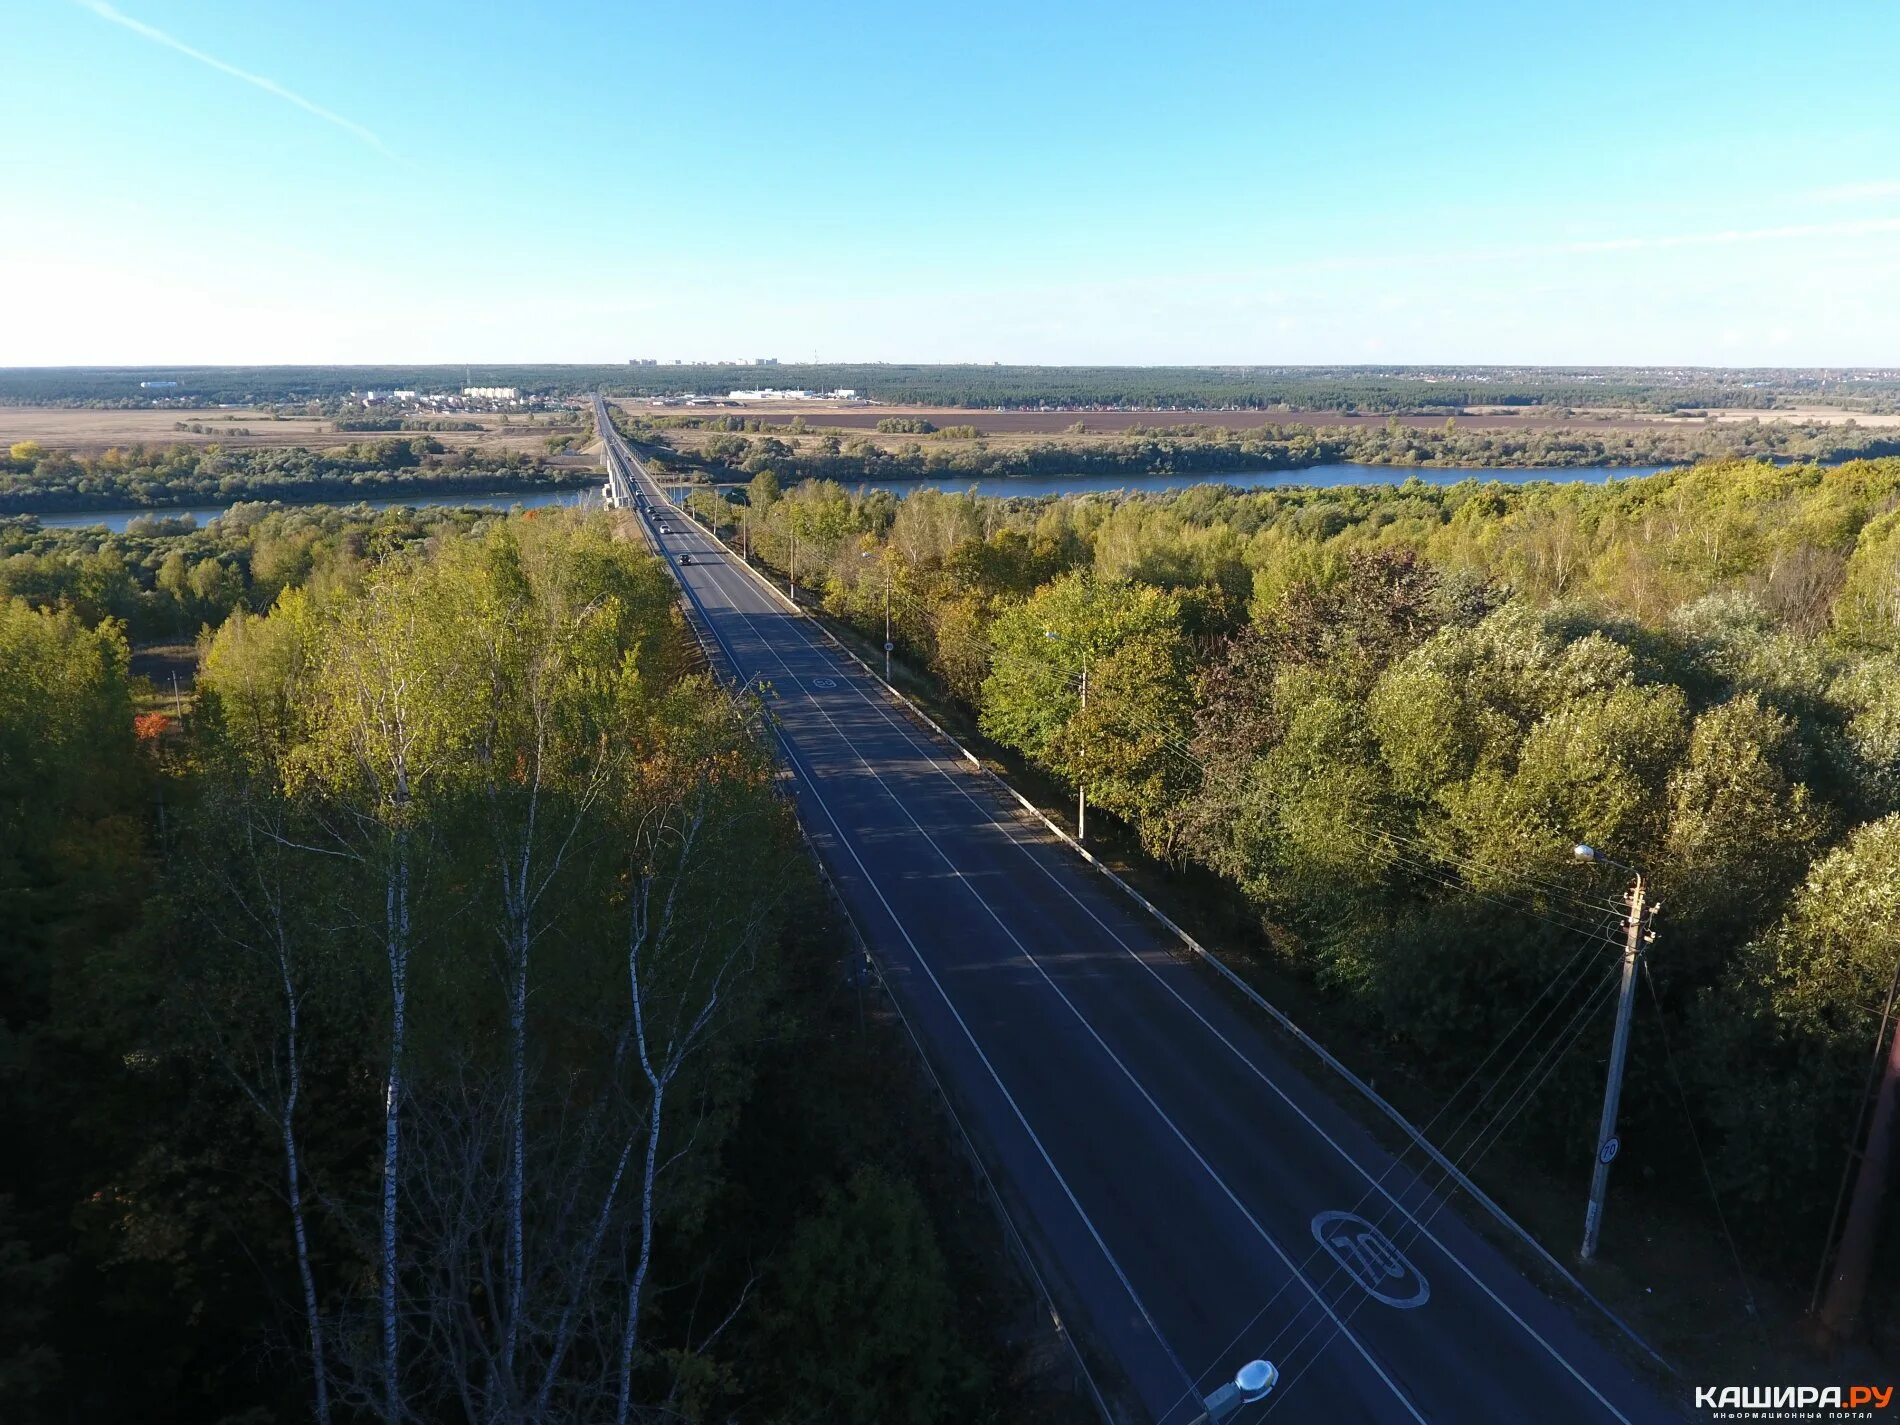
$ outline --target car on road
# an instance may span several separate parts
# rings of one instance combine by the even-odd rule
[[[679,563],[683,566],[688,565],[692,562],[690,554],[682,553],[679,559]]]

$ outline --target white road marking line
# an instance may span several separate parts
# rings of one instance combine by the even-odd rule
[[[788,738],[781,734],[777,736],[792,766],[831,825],[839,844],[850,854],[866,884],[870,887],[943,1001],[1086,1228],[1164,1353],[1192,1391],[1197,1385],[1153,1319],[1144,1302],[1029,1121],[908,930],[838,822]],[[741,672],[738,659],[694,591],[682,579],[681,586],[698,609],[712,637],[719,645],[736,677]],[[791,668],[735,604],[731,611],[744,621],[791,678]],[[733,596],[715,579],[709,579],[730,604]],[[809,692],[804,695],[831,721]]]
[[[1564,1368],[1615,1419],[1625,1425],[1629,1425],[1627,1418],[1572,1362],[1514,1309],[1460,1257],[1456,1254],[1431,1230],[1428,1224],[1429,1218],[1438,1215],[1435,1209],[1424,1222],[1398,1198],[1385,1188],[1384,1179],[1390,1169],[1376,1177],[1322,1127],[1253,1061],[1249,1055],[1237,1046],[1208,1021],[1195,1006],[1188,1002],[1173,985],[1127,942],[1115,928],[1103,919],[1087,903],[1077,896],[1072,888],[1035,853],[1031,846],[1012,834],[1009,825],[997,819],[993,812],[965,786],[957,781],[956,773],[961,767],[961,763],[953,762],[947,767],[943,764],[940,753],[931,750],[930,745],[906,720],[894,714],[880,701],[867,694],[850,671],[837,664],[830,652],[805,634],[802,629],[798,629],[798,635],[808,650],[824,659],[827,664],[840,667],[853,691],[863,700],[880,713],[888,724],[900,732],[915,751],[922,752],[933,768],[948,781],[985,816],[992,826],[1003,832],[1006,838],[1036,865],[1039,870],[1098,925],[1184,1008],[1255,1076],[1270,1089],[1322,1139],[1367,1182],[1371,1189],[1378,1192],[1394,1208],[1427,1240],[1450,1262],[1475,1285],[1502,1311],[1539,1345],[1550,1357]],[[1041,966],[1025,948],[1024,953],[1041,972]],[[940,856],[945,855],[933,840],[932,844]],[[720,585],[721,591],[730,601],[732,596]],[[1080,1011],[1070,1004],[1071,1010],[1081,1019]],[[995,913],[985,901],[985,906],[994,918]],[[1093,1027],[1083,1018],[1084,1024],[1094,1033]],[[759,632],[754,625],[753,630],[756,636]],[[799,628],[795,622],[790,627]],[[1065,1003],[1070,1003],[1064,994]],[[1122,1065],[1125,1074],[1129,1071]],[[1016,941],[1020,949],[1022,942]],[[1223,1191],[1227,1190],[1223,1181]],[[911,821],[916,825],[914,816]]]
[[[1426,1425],[1425,1419],[1383,1367],[1319,1291],[1303,1274],[1292,1258],[1212,1166],[1196,1146],[1149,1093],[1141,1081],[1106,1042],[1068,996],[1024,945],[985,897],[976,888],[873,767],[855,748],[820,702],[807,690],[806,697],[885,794],[937,854],[945,865],[1030,963],[1105,1054],[1235,1208],[1282,1262],[1285,1268],[1307,1288],[1313,1300],[1334,1324],[1335,1331],[1348,1340],[1419,1425]],[[715,576],[708,579],[729,602],[735,615],[742,620],[779,663],[789,678],[795,678],[790,665],[762,633],[749,615],[737,607],[732,595]],[[839,667],[828,652],[806,638],[807,650],[820,657],[827,666]],[[845,673],[848,682],[863,696],[849,675]],[[1190,1375],[1190,1388],[1198,1388]]]
[[[1435,1205],[1423,1221],[1383,1184],[1391,1168],[1376,1176],[1308,1114],[1247,1053],[1232,1042],[1216,1027],[1087,903],[1023,841],[1010,833],[1009,824],[998,820],[965,786],[957,789],[984,813],[1027,857],[1210,1033],[1298,1116],[1421,1234],[1591,1394],[1615,1419],[1628,1425],[1627,1417],[1592,1384],[1572,1362],[1478,1276],[1468,1264],[1441,1241],[1428,1224],[1443,1204]],[[933,754],[930,759],[937,773],[954,783],[962,764],[945,763]],[[905,727],[906,735],[917,745],[919,736]],[[903,727],[902,719],[890,718],[894,725]],[[1428,1200],[1437,1200],[1428,1192]]]

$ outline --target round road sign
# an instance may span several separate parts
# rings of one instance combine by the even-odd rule
[[[1598,1160],[1601,1164],[1608,1165],[1613,1161],[1620,1151],[1620,1139],[1616,1137],[1611,1137],[1604,1142],[1599,1149]]]

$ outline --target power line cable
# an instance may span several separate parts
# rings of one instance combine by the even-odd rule
[[[1578,963],[1590,953],[1590,943],[1580,943],[1568,961],[1549,979],[1481,1061],[1453,1091],[1420,1129],[1421,1136],[1429,1133],[1518,1033],[1557,983],[1569,979],[1538,1024],[1451,1130],[1453,1138],[1502,1084],[1530,1044],[1587,978],[1592,965],[1586,962],[1576,974]],[[1400,1185],[1397,1194],[1384,1193],[1388,1200],[1372,1225],[1382,1228],[1393,1212],[1409,1213],[1403,1202],[1413,1185],[1425,1188],[1424,1201],[1432,1201],[1452,1179],[1448,1172],[1434,1187],[1427,1176],[1430,1167],[1414,1173],[1410,1183]],[[1211,1359],[1209,1366],[1196,1379],[1203,1386],[1229,1352],[1278,1301],[1296,1279],[1290,1276]],[[1356,1215],[1375,1194],[1383,1194],[1386,1180],[1396,1172],[1418,1145],[1413,1141],[1395,1154],[1349,1210]],[[1325,1249],[1316,1246],[1299,1266],[1302,1274]],[[1158,1425],[1164,1424],[1185,1399],[1186,1395],[1165,1413]],[[1320,1286],[1327,1287],[1340,1269],[1336,1264]]]
[[[1664,1007],[1650,972],[1647,956],[1643,956],[1641,964],[1643,978],[1658,1015],[1658,1033],[1664,1049],[1665,1061],[1689,1130],[1690,1139],[1720,1227],[1744,1294],[1747,1315],[1766,1333],[1758,1309],[1736,1241],[1730,1229],[1713,1174],[1703,1149],[1685,1088],[1676,1064],[1668,1032]]]
[[[1468,1161],[1473,1168],[1498,1140],[1505,1128],[1516,1119],[1582,1036],[1590,1023],[1586,1012],[1607,1001],[1617,976],[1609,973],[1579,1008],[1560,1040],[1561,1048],[1549,1058],[1547,1067],[1507,1120],[1502,1123],[1489,1143]],[[1346,1330],[1358,1313],[1372,1298],[1369,1293],[1362,1296],[1278,1391],[1263,1417],[1270,1415],[1292,1390],[1310,1366],[1342,1331]],[[1415,1220],[1415,1231],[1402,1243],[1393,1243],[1402,1254],[1424,1234],[1449,1201],[1448,1197],[1439,1201],[1422,1220]],[[1289,1360],[1323,1323],[1316,1320],[1287,1353]]]
[[[1474,1162],[1492,1147],[1505,1130],[1521,1113],[1547,1080],[1562,1058],[1580,1035],[1584,1026],[1583,1017],[1600,999],[1604,989],[1600,985],[1599,990],[1587,996],[1584,1001],[1573,1014],[1570,1024],[1566,1026],[1566,1034],[1556,1043],[1548,1047],[1544,1054],[1532,1065],[1532,1072],[1538,1074],[1534,1082],[1519,1085],[1498,1108],[1487,1125],[1482,1126],[1467,1145],[1467,1152],[1475,1152]],[[1179,755],[1186,756],[1197,765],[1201,765],[1191,752],[1184,752],[1178,742],[1173,742],[1165,735],[1157,739],[1165,746]],[[1495,1084],[1492,1089],[1487,1091],[1466,1113],[1460,1124],[1461,1127],[1483,1103],[1495,1089]],[[1567,990],[1546,1014],[1544,1022],[1547,1023],[1549,1019],[1560,1007],[1571,991]],[[1521,1046],[1507,1066],[1506,1073],[1521,1057],[1525,1046]],[[1485,1128],[1495,1124],[1489,1142],[1485,1142]],[[1538,1001],[1534,999],[1532,1003],[1520,1017],[1519,1025]],[[1573,953],[1573,963],[1576,955],[1582,953],[1588,949],[1587,943]],[[1394,1200],[1390,1210],[1403,1210],[1402,1205]],[[1430,1215],[1435,1218],[1437,1210],[1442,1210],[1444,1203],[1440,1202]],[[1453,889],[1461,889],[1468,892],[1476,888],[1454,886]],[[1605,975],[1604,986],[1608,985],[1613,977]],[[1561,970],[1557,977],[1553,977],[1553,981],[1563,978]],[[1419,1224],[1420,1233],[1424,1230],[1426,1224]],[[1575,983],[1581,983],[1582,976],[1573,982],[1572,989]],[[1537,1073],[1539,1065],[1543,1066],[1541,1073]],[[1506,1039],[1500,1042],[1500,1047],[1503,1042],[1508,1042],[1508,1033]],[[1487,1055],[1487,1063],[1492,1055]],[[1381,1216],[1389,1216],[1389,1211]],[[1308,1337],[1302,1336],[1302,1342]],[[1607,939],[1598,935],[1599,939]],[[1388,1166],[1387,1173],[1392,1170]],[[1306,1336],[1311,1334],[1310,1328]],[[1504,1075],[1500,1075],[1501,1082]]]

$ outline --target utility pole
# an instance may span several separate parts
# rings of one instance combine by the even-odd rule
[[[796,605],[796,566],[797,544],[795,533],[790,533],[789,595],[792,603]]]
[[[1616,1127],[1628,1049],[1637,971],[1646,945],[1653,937],[1647,923],[1655,908],[1646,904],[1644,879],[1638,871],[1627,894],[1626,936],[1619,999],[1601,1118],[1595,1148],[1595,1159],[1580,1256],[1586,1262],[1596,1257],[1610,1166],[1619,1150]],[[1578,845],[1574,854],[1580,860],[1616,865],[1589,846]]]
[[[1087,746],[1085,742],[1083,749],[1083,774],[1078,781],[1077,842],[1085,841],[1086,815],[1086,774]],[[1088,650],[1084,645],[1081,658],[1080,713],[1086,715],[1088,689]]]
[[[1881,1206],[1888,1184],[1895,1113],[1900,1094],[1900,1033],[1895,1034],[1890,1044],[1874,1111],[1861,1154],[1849,1209],[1821,1313],[1822,1334],[1831,1342],[1840,1342],[1851,1332],[1868,1284]]]
[[[1085,839],[1086,819],[1086,760],[1087,748],[1085,743],[1082,752],[1082,771],[1078,778],[1077,827],[1076,839],[1079,843]],[[1085,714],[1087,705],[1088,683],[1088,648],[1085,643],[1077,642],[1081,658],[1080,711]],[[1052,629],[1044,629],[1045,640],[1059,642],[1070,641]]]
[[[887,685],[891,679],[891,664],[893,645],[891,619],[892,576],[888,561],[885,568],[884,607],[884,674]]]

